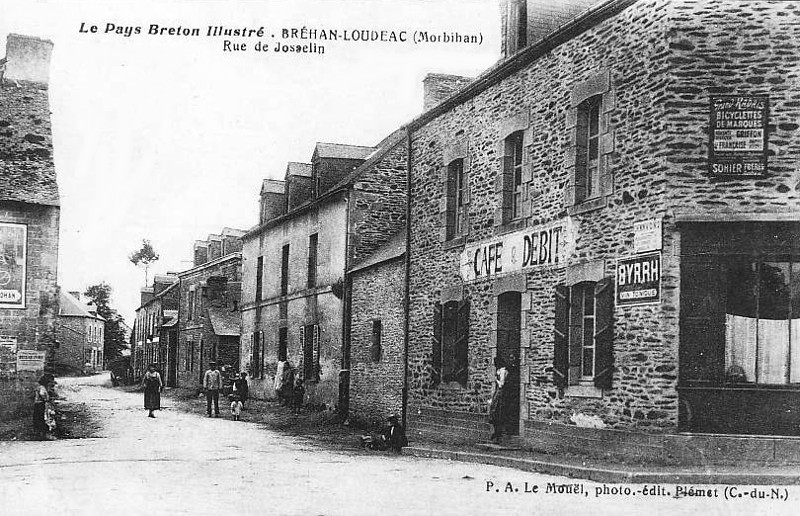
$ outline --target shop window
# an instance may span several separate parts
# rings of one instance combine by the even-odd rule
[[[382,345],[381,341],[382,337],[382,320],[372,320],[372,330],[370,354],[372,362],[380,362],[382,355]]]
[[[610,389],[613,373],[613,282],[609,277],[597,282],[583,282],[570,286],[556,286],[554,358],[553,369],[555,383],[562,387],[567,385],[592,384],[597,388]]]
[[[450,301],[444,304],[438,303],[434,305],[434,333],[432,349],[433,384],[442,383],[456,382],[465,387],[468,379],[468,355],[469,315],[470,305],[468,300],[462,301]]]
[[[317,269],[318,236],[317,232],[309,236],[308,252],[307,287],[312,288],[316,287]]]
[[[445,219],[445,240],[451,240],[465,232],[466,216],[467,184],[463,157],[450,162],[447,167],[446,203],[447,203]]]
[[[575,185],[575,201],[580,202],[600,196],[600,129],[601,95],[596,95],[587,99],[577,106],[576,146]]]
[[[289,244],[285,244],[282,248],[281,271],[280,296],[286,296],[288,292],[289,270],[289,251],[290,249]]]
[[[750,383],[776,385],[800,382],[800,262],[787,260],[756,260],[730,256],[724,266],[726,289],[725,312],[725,345],[724,368],[725,380],[729,383]]]
[[[505,139],[504,148],[503,166],[500,189],[502,213],[501,219],[503,224],[518,220],[524,216],[523,211],[523,156],[524,144],[523,131],[518,131],[513,133]]]

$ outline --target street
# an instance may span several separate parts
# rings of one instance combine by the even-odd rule
[[[585,509],[604,514],[765,514],[795,514],[800,488],[788,487],[788,501],[739,499],[726,501],[722,495],[724,486],[704,486],[706,496],[675,498],[676,486],[656,486],[671,495],[644,496],[641,485],[608,485],[608,495],[595,496],[604,485],[586,481],[534,474],[500,467],[387,455],[378,451],[371,455],[327,451],[311,442],[275,433],[254,424],[232,421],[225,410],[219,420],[171,410],[169,398],[155,420],[147,418],[140,395],[101,386],[107,375],[61,380],[62,388],[70,400],[84,401],[104,419],[99,438],[36,442],[0,442],[0,515],[163,514],[275,514],[279,515],[474,514],[575,514]],[[562,494],[546,492],[548,483],[575,485]],[[611,494],[616,489],[631,488],[637,495]]]

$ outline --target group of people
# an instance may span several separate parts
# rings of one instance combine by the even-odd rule
[[[304,380],[296,371],[288,360],[282,360],[278,362],[277,367],[274,384],[275,391],[281,406],[286,406],[291,407],[295,414],[299,414],[300,410],[304,403],[305,393]]]

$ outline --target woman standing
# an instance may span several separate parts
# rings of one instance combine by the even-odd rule
[[[46,372],[38,381],[34,397],[33,424],[37,437],[41,440],[46,440],[49,427],[46,418],[46,411],[47,405],[50,401],[49,389],[54,382],[54,378],[52,374]]]
[[[505,384],[509,373],[502,358],[498,356],[494,358],[495,371],[495,390],[491,401],[489,413],[489,420],[493,427],[493,433],[491,437],[492,442],[498,443],[502,434],[506,416],[506,407]]]
[[[148,417],[155,418],[153,411],[156,410],[160,410],[160,393],[163,389],[163,384],[161,378],[160,373],[156,371],[155,364],[150,364],[147,371],[144,375],[142,384],[144,388],[144,406],[149,412]]]

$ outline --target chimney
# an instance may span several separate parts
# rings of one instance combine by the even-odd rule
[[[159,294],[178,280],[177,276],[173,274],[169,274],[163,275],[155,275],[153,281],[153,285],[152,287],[154,296]]]
[[[198,266],[203,264],[208,261],[208,242],[197,240],[194,245],[194,253],[193,266]]]
[[[29,81],[47,84],[49,80],[50,59],[53,47],[53,42],[35,37],[15,34],[9,34],[7,38],[6,51],[6,61],[4,69],[0,67],[0,77],[8,80]]]
[[[262,224],[285,213],[286,203],[285,193],[286,187],[284,181],[268,179],[264,179],[260,194],[260,213],[259,224]]]
[[[288,162],[285,176],[285,182],[287,206],[287,211],[291,211],[294,208],[312,199],[313,191],[312,165],[307,163]]]
[[[242,243],[241,238],[245,233],[245,231],[226,227],[222,231],[222,252],[223,256],[242,251]]]
[[[223,239],[221,235],[214,234],[210,234],[207,239],[208,245],[208,249],[207,260],[210,261],[216,260],[222,256],[222,241]]]
[[[145,287],[141,289],[141,299],[140,306],[143,306],[154,298],[153,287]]]
[[[510,57],[530,44],[534,44],[543,39],[597,3],[601,0],[500,0],[502,32],[501,49],[503,57]]]
[[[437,105],[471,82],[474,78],[446,74],[428,73],[423,81],[424,97],[424,103],[423,108],[425,112]]]

